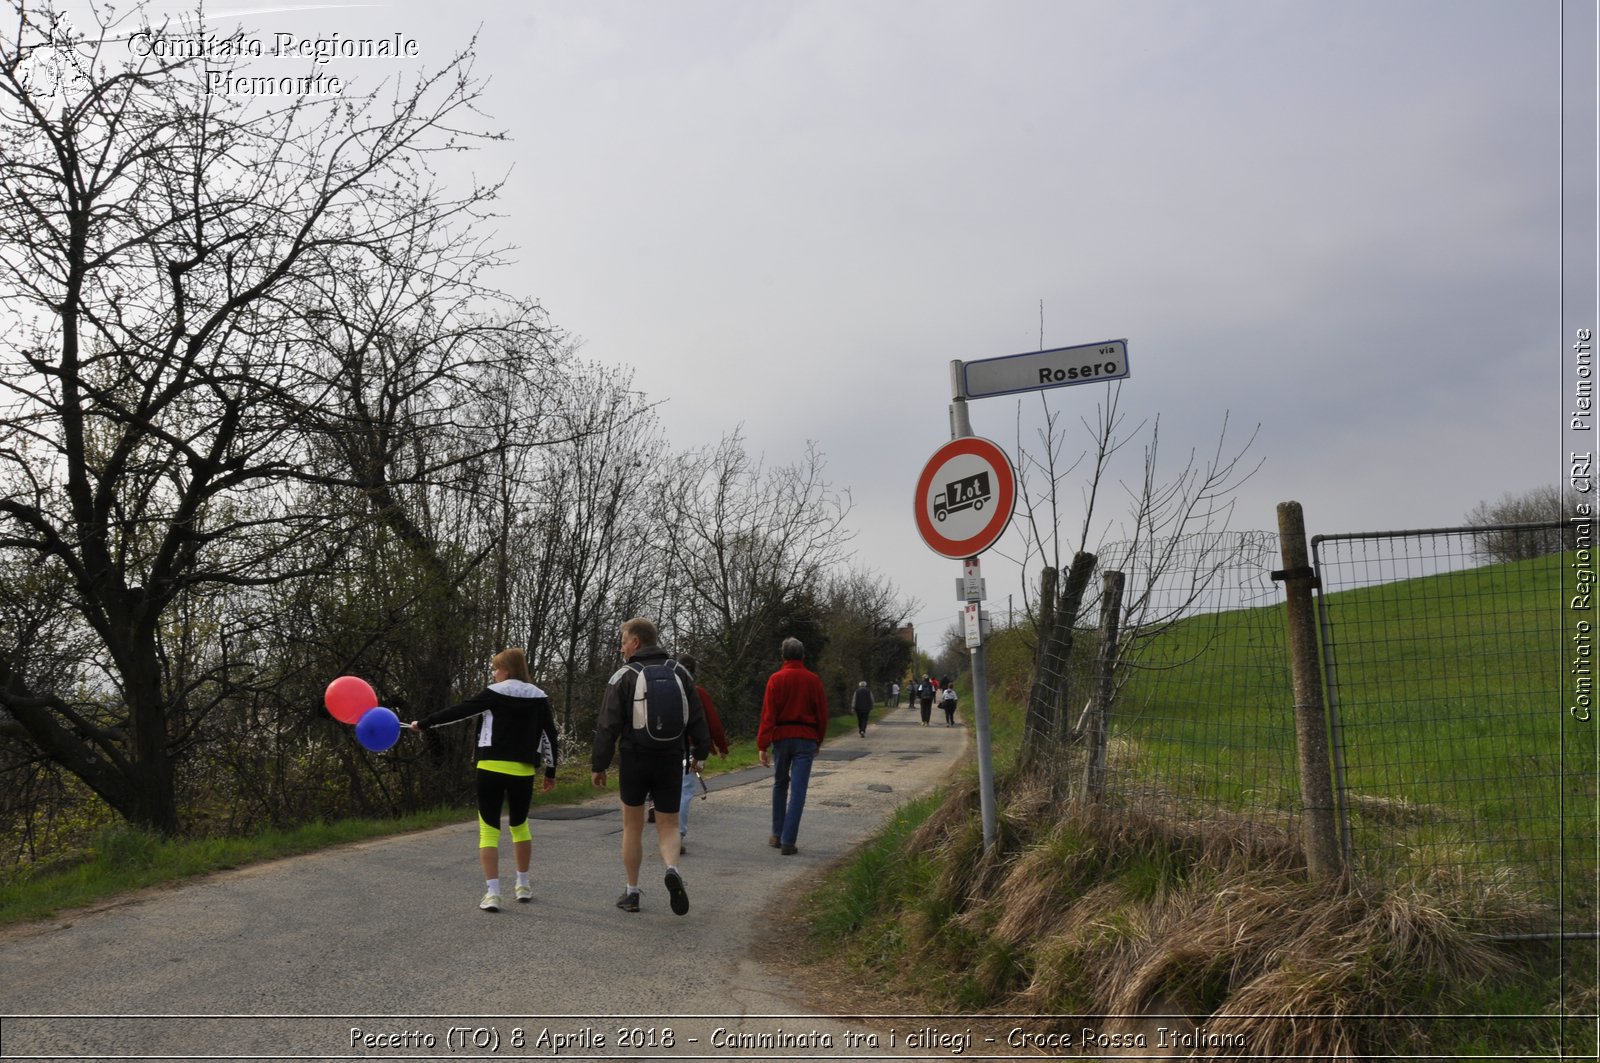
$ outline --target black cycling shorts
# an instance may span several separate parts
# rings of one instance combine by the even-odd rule
[[[619,750],[619,791],[622,803],[631,806],[642,806],[650,799],[658,812],[677,813],[680,809],[683,768],[681,753],[673,751],[654,753],[633,749],[624,743]]]

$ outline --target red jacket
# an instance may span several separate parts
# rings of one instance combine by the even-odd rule
[[[827,734],[829,714],[825,692],[820,678],[800,661],[788,660],[770,677],[765,692],[757,738],[757,750],[764,751],[776,740],[795,738],[815,739],[821,745]]]
[[[696,688],[706,719],[711,738],[712,749],[725,757],[729,751],[729,746],[724,730],[709,693],[706,688],[697,684]]]

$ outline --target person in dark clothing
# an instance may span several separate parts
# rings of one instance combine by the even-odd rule
[[[871,694],[866,681],[861,681],[853,695],[852,707],[858,721],[859,734],[865,736],[869,716],[873,703]]]
[[[677,865],[681,844],[678,828],[684,766],[683,749],[651,749],[633,742],[634,691],[644,666],[664,664],[672,659],[659,645],[655,624],[644,618],[631,618],[621,626],[621,652],[627,663],[611,677],[599,709],[591,762],[593,786],[603,789],[614,754],[619,759],[619,792],[623,813],[622,852],[627,883],[616,905],[624,911],[639,912],[640,900],[639,873],[642,863],[642,838],[647,802],[653,803],[660,855],[667,868],[665,880],[673,912],[684,915],[690,907],[684,881]],[[673,669],[687,706],[686,730],[689,740],[689,771],[699,771],[710,752],[711,740],[705,715],[691,674],[674,660]]]
[[[475,754],[479,813],[479,854],[487,889],[479,907],[492,913],[500,908],[498,852],[502,803],[508,806],[508,819],[517,871],[515,898],[524,904],[533,898],[529,875],[532,836],[528,820],[538,762],[545,761],[543,790],[548,793],[555,785],[558,739],[549,699],[530,679],[523,649],[507,648],[492,659],[493,684],[467,700],[412,721],[408,727],[419,732],[477,716],[482,716]]]
[[[957,695],[953,686],[946,684],[940,697],[940,704],[946,718],[947,726],[955,726],[955,713],[957,705]]]
[[[920,706],[921,723],[924,727],[930,725],[931,713],[934,696],[934,688],[929,676],[924,676],[917,688],[917,696]]]

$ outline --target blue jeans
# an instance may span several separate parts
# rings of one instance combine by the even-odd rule
[[[690,808],[699,786],[699,778],[688,768],[688,761],[685,761],[681,791],[681,795],[679,811],[679,829],[680,839],[686,837],[689,813]]]
[[[772,802],[772,833],[778,836],[781,845],[795,845],[813,763],[819,744],[816,740],[793,738],[778,740],[772,743],[775,771]]]

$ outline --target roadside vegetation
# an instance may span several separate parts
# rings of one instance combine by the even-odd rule
[[[0,886],[0,927],[47,918],[62,911],[107,903],[134,891],[236,868],[386,836],[473,822],[475,805],[450,805],[390,818],[349,818],[328,822],[318,821],[290,828],[269,828],[250,834],[204,838],[172,838],[109,817],[97,826],[86,826],[73,849],[60,854],[52,863],[16,869]],[[533,814],[546,807],[581,804],[597,797],[591,781],[587,743],[573,742],[557,772],[557,787],[548,794],[537,794]],[[731,742],[728,757],[713,755],[703,772],[708,779],[759,764],[754,738]],[[835,716],[830,727],[830,738],[854,732],[854,716]],[[607,792],[614,801],[617,775],[612,771]]]
[[[1177,1054],[1353,1059],[1422,1054],[1437,1058],[1595,1056],[1596,952],[1593,941],[1490,940],[1481,929],[1549,931],[1554,888],[1532,894],[1509,875],[1494,889],[1464,878],[1398,871],[1343,890],[1309,884],[1295,838],[1232,821],[1227,811],[1185,819],[1127,802],[1110,805],[1110,815],[1065,799],[1059,783],[1017,765],[1031,652],[1021,629],[998,632],[988,654],[997,784],[998,845],[984,850],[974,770],[954,780],[943,792],[905,806],[883,832],[827,877],[806,903],[803,919],[830,980],[848,980],[867,1011],[1055,1016],[1060,1031],[1077,1033],[1087,1024],[1128,1046],[1158,1047],[1158,1028],[1195,1038]],[[1465,725],[1452,727],[1444,741],[1430,728],[1440,706],[1483,693],[1472,676],[1429,678],[1437,705],[1410,706],[1392,724],[1409,727],[1443,759],[1479,764],[1493,740]],[[1559,574],[1558,556],[1437,577],[1437,593],[1484,594],[1532,583],[1532,599],[1558,609],[1561,597],[1543,584]],[[1529,815],[1528,801],[1559,800],[1512,776],[1496,783],[1505,792],[1438,797],[1477,817]],[[1487,644],[1538,629],[1533,617],[1514,617],[1492,629],[1450,632],[1469,673],[1480,673]],[[1171,659],[1203,667],[1184,640],[1225,640],[1248,628],[1224,613],[1169,632]],[[1568,807],[1566,843],[1593,842],[1592,796]],[[1385,603],[1375,590],[1336,596],[1336,608],[1383,611]],[[1197,775],[1207,772],[1207,743],[1185,744]],[[1546,887],[1560,881],[1560,851],[1548,854]],[[1134,723],[1129,745],[1177,740],[1142,732]],[[1571,891],[1566,903],[1593,910],[1593,894]],[[1399,684],[1418,664],[1399,662],[1388,681]],[[1514,758],[1530,750],[1495,749]],[[1514,680],[1501,694],[1518,697]],[[1137,696],[1135,679],[1121,693]]]

